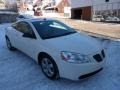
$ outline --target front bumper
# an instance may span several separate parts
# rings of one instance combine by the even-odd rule
[[[101,61],[103,62],[96,63],[92,63],[82,64],[77,64],[65,62],[63,61],[61,64],[61,68],[59,68],[60,76],[61,77],[73,80],[77,80],[82,79],[95,74],[102,70],[102,69],[104,66],[105,60]]]

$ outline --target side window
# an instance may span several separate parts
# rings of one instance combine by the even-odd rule
[[[20,28],[19,22],[12,24],[12,27],[17,30],[18,30],[19,32]]]
[[[25,22],[20,22],[20,31],[25,34],[28,34],[35,38],[36,38],[35,34],[32,28],[29,23]]]
[[[34,33],[32,27],[26,22],[20,22],[18,26],[19,27],[20,25],[20,30],[19,28],[20,32],[25,33],[33,34]]]
[[[21,22],[15,23],[11,26],[14,28],[19,31],[23,33],[27,33],[35,36],[34,32],[32,28],[29,24],[29,23],[23,21]]]

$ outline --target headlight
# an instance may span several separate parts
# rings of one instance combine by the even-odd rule
[[[61,51],[61,56],[62,60],[72,63],[90,63],[91,62],[89,58],[87,56],[76,53],[69,52],[65,51],[63,51],[62,53]]]

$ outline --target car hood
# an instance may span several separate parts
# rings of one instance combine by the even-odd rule
[[[56,38],[51,39],[47,39],[46,41],[47,45],[50,45],[47,47],[51,47],[50,46],[57,49],[57,50],[62,51],[66,51],[80,53],[86,55],[97,52],[97,51],[101,50],[101,48],[100,43],[101,45],[100,41],[97,40],[89,36],[85,35],[81,33],[77,33],[69,35],[68,35]]]

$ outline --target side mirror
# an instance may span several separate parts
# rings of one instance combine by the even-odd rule
[[[25,34],[24,32],[23,37],[36,39],[36,36],[32,34],[26,33]]]

